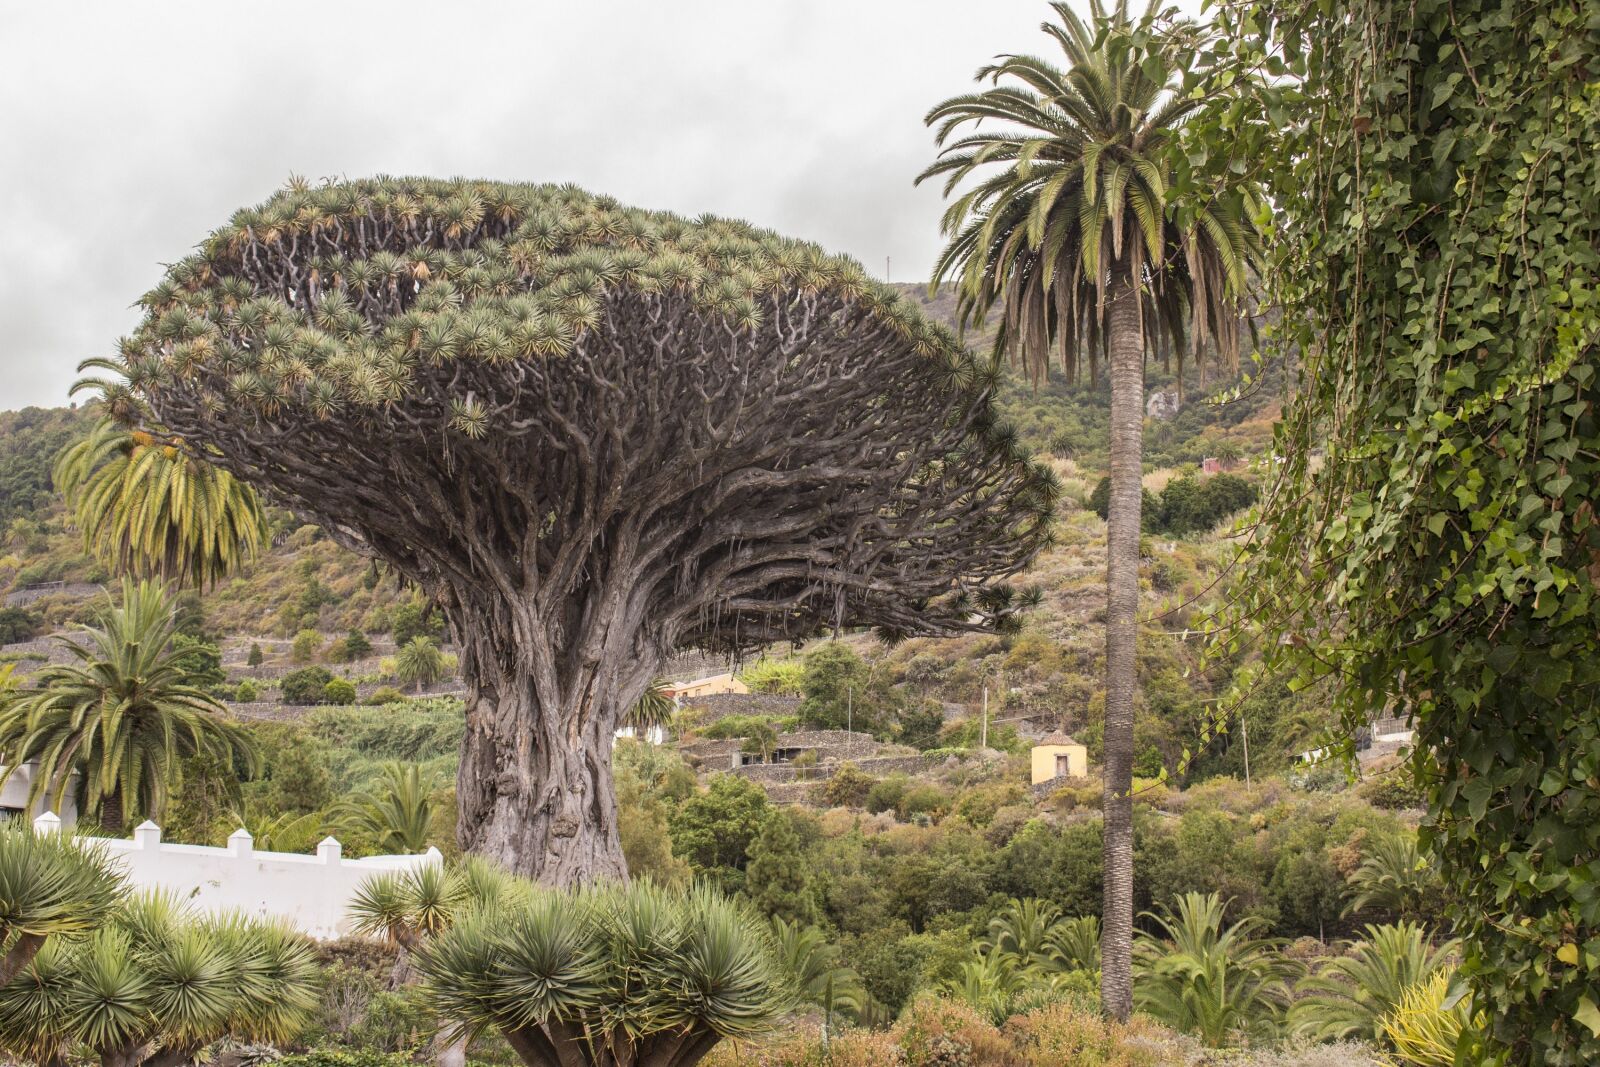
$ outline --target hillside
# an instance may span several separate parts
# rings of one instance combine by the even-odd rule
[[[969,718],[987,700],[999,736],[1064,730],[1079,735],[1096,755],[1105,526],[1090,506],[1103,462],[1109,399],[1103,383],[1071,384],[1057,376],[1038,386],[1008,375],[1000,404],[1026,444],[1054,465],[1063,486],[1056,543],[1020,581],[1041,586],[1045,598],[1018,635],[913,640],[889,650],[860,635],[848,641],[870,661],[876,696],[864,695],[863,721],[871,720],[874,699],[889,709],[934,700],[947,720]],[[254,706],[275,701],[277,677],[314,660],[352,680],[363,697],[387,683],[383,659],[397,609],[419,610],[412,595],[389,576],[281,510],[273,510],[271,548],[246,572],[191,600],[197,630],[220,646],[229,691]],[[30,409],[0,415],[0,598],[5,598],[0,658],[14,660],[24,674],[46,648],[24,643],[83,617],[108,575],[84,554],[49,486],[49,461],[62,445],[89,423],[85,411]],[[1161,615],[1165,605],[1184,604],[1214,583],[1230,552],[1201,516],[1205,529],[1151,531],[1147,576],[1152,610],[1143,658],[1144,706],[1139,725],[1142,772],[1178,769],[1179,754],[1196,738],[1206,702],[1223,679],[1194,677],[1194,648],[1167,634],[1185,629],[1188,608]],[[1269,388],[1251,388],[1225,404],[1206,396],[1192,375],[1175,416],[1147,421],[1147,486],[1157,504],[1168,481],[1209,457],[1221,456],[1248,481],[1277,411]],[[1259,709],[1256,762],[1263,767],[1281,766],[1284,758],[1309,746],[1323,723],[1315,713],[1278,694]],[[954,297],[947,289],[931,299],[924,285],[905,285],[902,291],[932,316],[954,325]],[[354,631],[367,635],[376,651],[348,660],[335,642]],[[674,678],[714,672],[721,664],[687,656],[672,672]],[[289,641],[302,630],[316,630],[318,652],[292,657]],[[1176,378],[1152,366],[1149,394],[1176,394]],[[1225,742],[1199,764],[1207,771],[1233,766]],[[263,665],[245,665],[252,645],[262,648]],[[1211,385],[1217,397],[1237,384],[1232,378]],[[989,344],[986,331],[968,336],[976,349]]]

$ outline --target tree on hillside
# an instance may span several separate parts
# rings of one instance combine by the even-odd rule
[[[1158,350],[1183,362],[1211,348],[1230,362],[1237,359],[1240,298],[1259,245],[1251,196],[1222,196],[1181,213],[1168,210],[1167,193],[1172,174],[1165,147],[1196,103],[1175,92],[1189,26],[1164,24],[1154,5],[1135,17],[1122,0],[1111,10],[1093,0],[1088,22],[1063,3],[1052,4],[1059,20],[1042,25],[1066,60],[1064,69],[1042,58],[1009,55],[977,75],[993,87],[947,100],[928,113],[943,151],[917,180],[943,177],[947,196],[973,177],[943,216],[949,241],[935,267],[935,282],[954,279],[962,325],[977,323],[998,307],[995,356],[1008,355],[1040,382],[1057,361],[1069,376],[1108,364],[1111,396],[1106,639],[1104,1005],[1119,1020],[1131,1013],[1132,865],[1132,783],[1145,359]]]
[[[849,626],[878,626],[886,636],[975,630],[999,625],[1020,601],[1004,584],[1047,542],[1055,488],[1049,473],[1028,460],[992,408],[997,376],[854,263],[736,221],[651,214],[567,187],[382,179],[310,187],[298,181],[260,207],[240,212],[143,298],[146,320],[121,347],[116,394],[147,404],[149,417],[234,474],[265,488],[343,543],[381,558],[443,607],[461,648],[468,722],[458,779],[460,844],[553,884],[624,875],[609,764],[614,729],[677,647],[730,651]]]
[[[187,758],[201,753],[241,764],[253,774],[256,754],[244,732],[226,718],[224,706],[190,681],[183,668],[184,653],[175,642],[175,615],[164,588],[150,581],[123,580],[121,601],[101,608],[93,625],[61,640],[74,661],[46,666],[31,677],[30,685],[0,697],[0,750],[6,754],[2,783],[21,766],[36,761],[29,799],[57,811],[68,788],[77,789],[82,811],[99,819],[103,828],[120,833],[130,815],[160,819],[162,807]]]
[[[400,683],[413,686],[419,694],[424,687],[437,683],[447,675],[447,668],[445,655],[430,637],[417,636],[399,650],[395,658],[395,677]]]

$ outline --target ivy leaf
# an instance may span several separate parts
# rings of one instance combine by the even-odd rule
[[[1580,998],[1578,1007],[1574,1013],[1574,1018],[1587,1027],[1598,1037],[1600,1037],[1600,1008],[1592,998],[1586,995]]]

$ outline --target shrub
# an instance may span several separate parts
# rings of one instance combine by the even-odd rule
[[[241,703],[248,703],[256,701],[259,695],[256,683],[248,678],[240,681],[234,692],[234,701]]]
[[[337,705],[350,705],[355,703],[357,698],[357,689],[349,680],[342,678],[332,678],[324,687],[324,697],[322,703]]]
[[[909,778],[903,774],[896,774],[879,780],[869,788],[865,802],[868,811],[874,814],[897,809],[900,805],[910,782]]]
[[[1388,810],[1404,810],[1424,807],[1425,803],[1424,791],[1418,786],[1406,767],[1398,767],[1391,771],[1375,776],[1362,784],[1357,791],[1358,795],[1375,807]]]
[[[443,619],[436,610],[419,599],[413,600],[394,609],[390,623],[390,631],[397,648],[402,648],[418,637],[436,639],[443,633]]]
[[[795,696],[802,695],[802,683],[805,667],[800,659],[777,660],[762,658],[742,672],[740,677],[752,692]]]
[[[397,688],[390,686],[381,686],[373,691],[362,703],[369,706],[381,706],[391,704],[407,703],[408,697]]]
[[[325,688],[333,678],[330,671],[320,666],[310,666],[293,671],[283,676],[280,683],[281,699],[284,704],[299,705],[321,704],[326,702]]]
[[[832,777],[815,788],[812,793],[815,802],[831,807],[863,807],[877,779],[863,772],[852,762],[845,762],[839,766]]]
[[[322,636],[314,629],[302,629],[295,634],[291,647],[291,658],[294,663],[309,663],[314,659],[322,644]]]
[[[738,714],[723,717],[698,731],[702,737],[715,740],[749,737],[765,728],[776,732],[786,732],[794,729],[798,721],[794,716],[777,717],[756,714],[750,715]]]
[[[0,645],[28,641],[38,634],[41,620],[35,615],[20,607],[0,608]]]
[[[1383,1036],[1398,1054],[1400,1061],[1412,1067],[1451,1067],[1457,1062],[1456,1050],[1463,1031],[1470,1026],[1470,998],[1463,997],[1447,1008],[1450,997],[1450,980],[1447,974],[1441,972],[1411,987],[1402,997],[1394,1011],[1385,1015],[1380,1023]]]
[[[248,666],[255,667],[260,665],[264,661],[264,656],[260,644],[252,641],[247,658],[247,662]]]

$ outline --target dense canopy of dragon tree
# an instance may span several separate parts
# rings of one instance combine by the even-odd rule
[[[460,778],[461,842],[551,882],[622,873],[609,780],[610,737],[617,720],[676,647],[734,650],[844,627],[875,626],[888,637],[967,630],[999,624],[1025,600],[1004,584],[1047,542],[1056,487],[1048,471],[1030,462],[991,408],[996,374],[854,262],[741,222],[643,211],[567,186],[378,178],[313,187],[297,182],[216,231],[142,300],[147,317],[121,347],[112,406],[139,409],[191,447],[324,527],[334,538],[387,561],[443,605],[461,644],[470,718]]]

